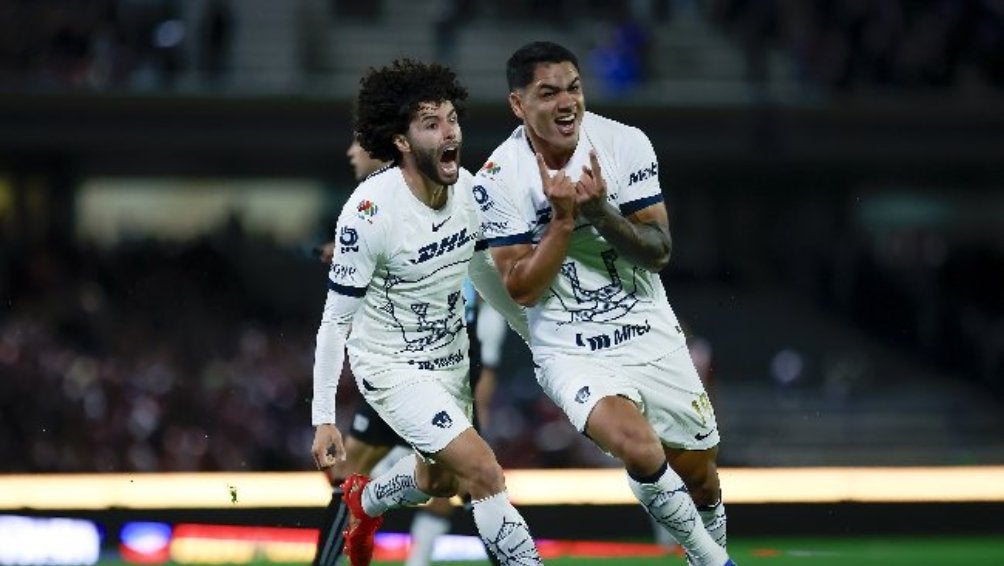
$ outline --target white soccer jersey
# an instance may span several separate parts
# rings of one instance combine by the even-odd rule
[[[399,168],[392,167],[373,175],[358,186],[343,208],[336,229],[337,244],[329,273],[329,288],[337,293],[364,298],[352,321],[351,333],[346,344],[354,372],[369,379],[381,374],[401,376],[400,369],[431,370],[454,370],[468,367],[468,341],[465,329],[465,303],[461,290],[475,246],[479,220],[471,196],[472,174],[462,169],[457,183],[451,187],[446,206],[436,211],[417,199],[409,189]],[[380,381],[379,386],[389,387],[395,384]]]
[[[535,357],[558,353],[614,356],[637,361],[651,360],[685,345],[683,334],[658,276],[622,258],[586,219],[579,217],[566,258],[548,292],[527,312]],[[539,242],[551,218],[551,205],[544,195],[538,165],[522,125],[495,150],[475,178],[474,197],[482,217],[481,228],[490,246]],[[589,166],[589,151],[595,148],[607,186],[608,200],[625,215],[662,201],[656,156],[650,141],[641,130],[587,112],[584,116],[578,146],[564,170],[572,179],[578,179],[584,165]]]

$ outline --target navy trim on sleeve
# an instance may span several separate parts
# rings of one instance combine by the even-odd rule
[[[482,239],[475,242],[475,251],[481,251],[487,249],[489,246],[488,241],[484,239]]]
[[[621,214],[626,216],[638,211],[649,206],[663,201],[664,199],[662,194],[658,194],[621,204],[619,207]]]
[[[345,296],[356,297],[363,297],[366,292],[366,287],[354,287],[341,285],[334,282],[329,279],[328,282],[328,289]]]
[[[525,233],[495,238],[489,238],[487,241],[489,247],[496,247],[517,244],[532,243],[532,236],[531,232],[525,232]]]

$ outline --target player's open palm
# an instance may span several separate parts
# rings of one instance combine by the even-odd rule
[[[574,218],[577,210],[576,200],[577,196],[574,184],[564,171],[558,171],[552,177],[541,154],[537,152],[536,156],[544,194],[551,204],[554,218]]]
[[[592,218],[601,214],[606,203],[607,191],[605,180],[603,179],[601,167],[595,150],[591,150],[589,155],[590,159],[590,166],[583,166],[583,173],[575,185],[577,202],[578,207],[587,218]]]
[[[315,463],[319,469],[326,469],[345,459],[345,451],[341,434],[335,425],[331,424],[323,424],[316,427],[312,447],[312,453]]]

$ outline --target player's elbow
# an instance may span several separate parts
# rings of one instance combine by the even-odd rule
[[[541,293],[528,286],[520,285],[508,280],[506,283],[506,288],[511,298],[519,305],[526,308],[534,306],[539,300]]]
[[[662,271],[669,263],[671,254],[668,249],[663,253],[661,253],[649,259],[644,268],[651,272],[656,273]]]
[[[658,243],[654,250],[643,264],[643,267],[649,271],[655,273],[662,271],[669,263],[672,253],[672,240],[668,233],[663,233],[661,238],[659,238]]]
[[[532,284],[523,279],[516,277],[514,273],[516,269],[515,263],[509,271],[509,275],[504,280],[504,284],[507,291],[511,298],[520,306],[528,308],[534,306],[538,301],[543,293],[543,289],[538,289]]]
[[[540,297],[539,294],[526,291],[516,291],[518,292],[509,291],[514,301],[521,306],[527,308],[533,307],[538,301]]]

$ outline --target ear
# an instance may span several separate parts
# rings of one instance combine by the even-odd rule
[[[521,95],[517,91],[513,91],[509,93],[508,99],[511,109],[515,116],[521,120],[524,120],[524,115]]]
[[[393,138],[393,142],[396,147],[402,154],[410,152],[410,143],[405,135],[401,134],[396,134]]]

